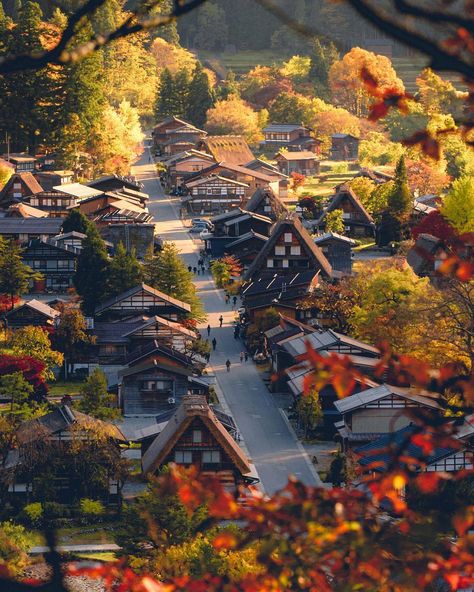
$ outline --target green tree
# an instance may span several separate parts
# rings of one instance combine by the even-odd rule
[[[107,288],[106,284],[109,270],[109,262],[104,241],[100,237],[95,229],[89,229],[83,242],[81,252],[78,259],[77,267],[74,279],[74,285],[78,293],[82,298],[82,307],[86,315],[94,314],[93,313],[97,304],[104,300],[107,294]]]
[[[108,276],[107,280],[108,284],[108,295],[113,296],[118,294],[141,283],[142,279],[142,268],[136,257],[134,249],[128,254],[122,242],[120,242],[117,247],[114,257],[110,263]]]
[[[458,179],[453,183],[451,188],[444,200],[441,210],[442,214],[460,234],[474,232],[474,179],[470,176],[466,176]]]
[[[146,491],[137,497],[135,501],[124,509],[123,523],[123,529],[119,532],[118,541],[126,553],[134,555],[150,555],[156,549],[184,543],[189,540],[195,534],[207,516],[205,508],[199,508],[190,515],[177,496],[160,493],[157,478],[151,478]],[[146,541],[147,545],[142,544]]]
[[[173,114],[179,117],[185,117],[190,107],[190,76],[188,70],[185,68],[181,68],[176,74],[174,80]]]
[[[311,66],[309,76],[313,82],[316,96],[320,97],[326,101],[330,101],[331,95],[329,85],[329,71],[333,63],[339,60],[340,56],[336,46],[331,42],[322,44],[320,39],[316,38],[310,45],[310,50]]]
[[[120,411],[112,406],[115,400],[115,396],[109,394],[107,388],[107,380],[105,374],[100,368],[96,368],[90,375],[80,389],[81,398],[78,404],[78,408],[84,413],[102,420],[111,420],[116,418],[120,415]]]
[[[73,231],[85,234],[89,231],[93,232],[95,228],[94,224],[81,212],[77,209],[72,209],[67,216],[64,221],[62,227],[62,233],[68,233]]]
[[[8,409],[3,411],[9,424],[16,427],[24,421],[39,417],[47,413],[48,407],[47,403],[38,403],[34,398],[34,391],[33,387],[24,377],[22,372],[0,375],[0,395],[6,399],[10,399],[10,404]],[[0,432],[6,425],[0,421]],[[3,455],[0,450],[0,457]]]
[[[186,116],[188,120],[198,127],[202,128],[205,124],[207,111],[214,105],[214,94],[210,85],[208,76],[204,70],[200,62],[197,62],[189,87],[189,98]]]
[[[224,49],[228,38],[228,28],[224,11],[218,3],[211,2],[207,2],[201,9],[198,14],[197,31],[194,42],[198,48],[210,50]]]
[[[168,68],[164,68],[160,76],[159,83],[159,90],[157,96],[157,102],[155,110],[156,119],[162,119],[174,114],[174,107],[175,85],[173,76]]]
[[[156,27],[151,31],[152,38],[159,37],[174,45],[179,45],[180,39],[177,28],[177,24],[176,20],[173,20],[164,26]],[[173,13],[173,7],[172,0],[159,0],[150,11],[150,15],[154,16],[157,15],[167,15]]]
[[[353,190],[363,205],[368,209],[367,207],[370,202],[370,197],[375,189],[376,185],[374,181],[364,176],[359,176],[350,181],[349,185]]]
[[[52,349],[48,331],[42,327],[30,326],[25,326],[14,331],[9,340],[9,346],[14,355],[21,356],[30,356],[44,363],[45,369],[43,376],[43,380],[54,380],[53,368],[63,365],[63,355],[59,352]]]
[[[6,241],[0,239],[0,293],[9,295],[11,299],[11,308],[13,309],[16,296],[20,296],[28,290],[30,280],[41,278],[40,274],[35,273],[29,266],[23,263],[21,255],[21,247],[12,240]]]
[[[390,211],[395,217],[401,221],[405,221],[408,216],[411,212],[413,207],[413,197],[410,191],[408,183],[408,178],[405,158],[402,156],[399,160],[396,167],[394,181],[393,189],[388,198],[388,206]]]
[[[344,228],[343,211],[340,209],[336,209],[327,213],[325,217],[325,226],[326,232],[331,232],[339,234],[344,234]]]
[[[191,307],[191,317],[199,321],[206,319],[200,299],[196,293],[192,274],[190,273],[179,255],[179,251],[174,243],[165,243],[162,250],[155,256],[152,253],[147,256],[144,263],[144,278],[146,282],[153,287],[171,296],[189,304]]]

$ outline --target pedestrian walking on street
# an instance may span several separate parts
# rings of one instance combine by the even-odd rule
[[[209,323],[207,327],[207,333],[209,337],[211,331],[211,327]]]
[[[197,270],[197,268],[195,267],[193,267],[193,272],[196,276]]]
[[[243,363],[244,357],[244,352],[241,352],[240,355],[240,363]]]
[[[233,296],[233,307],[235,307],[237,302],[237,296]]]
[[[249,357],[248,354],[248,353],[246,350],[244,353],[245,362],[247,362]]]
[[[216,349],[217,342],[215,337],[214,337],[211,343],[212,343],[213,350],[215,351]]]
[[[191,274],[192,270],[192,266],[189,265],[188,268],[188,272],[190,272]]]
[[[230,372],[230,369],[231,363],[229,359],[228,358],[226,362],[225,365],[226,363],[227,372]]]
[[[225,296],[225,302],[226,306],[228,304],[230,299],[230,295],[226,293]]]
[[[204,275],[205,271],[205,268],[204,263],[201,267],[202,274]]]
[[[200,270],[201,269],[197,268],[197,273],[198,277],[200,274]]]
[[[221,315],[218,320],[219,320],[220,326],[221,327],[222,327],[223,321],[224,320],[222,315]]]
[[[238,325],[236,325],[234,329],[234,339],[238,339],[240,336],[240,330]]]

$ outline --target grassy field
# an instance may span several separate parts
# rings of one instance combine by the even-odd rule
[[[116,523],[110,523],[105,526],[94,526],[88,525],[63,528],[58,529],[57,534],[59,544],[67,545],[94,544],[107,544],[115,542],[115,538],[113,528],[119,525]],[[41,531],[32,531],[33,541],[33,546],[40,546],[46,544],[43,535]]]
[[[49,390],[49,397],[55,398],[57,397],[61,397],[66,394],[68,394],[71,396],[78,396],[81,383],[79,382],[74,382],[66,381],[68,382],[61,381],[57,381],[52,383],[48,384]]]

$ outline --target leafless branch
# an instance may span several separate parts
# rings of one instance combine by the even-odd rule
[[[438,23],[442,22],[462,27],[469,31],[474,32],[474,21],[461,15],[446,12],[438,11],[431,9],[427,9],[417,6],[411,4],[405,0],[394,0],[394,5],[400,13],[422,18],[433,23]]]
[[[71,15],[57,45],[51,49],[34,55],[27,54],[21,55],[7,56],[0,58],[0,74],[12,73],[17,71],[41,69],[48,64],[55,64],[60,65],[76,61],[82,58],[110,42],[118,39],[127,37],[138,32],[170,24],[175,19],[190,12],[208,0],[174,0],[174,8],[170,14],[164,15],[149,16],[143,20],[136,20],[140,17],[144,17],[153,6],[157,4],[157,0],[147,4],[145,9],[142,4],[136,9],[132,13],[118,28],[106,35],[94,35],[86,42],[74,49],[67,49],[77,31],[77,27],[84,18],[92,15],[104,4],[106,0],[87,0],[87,2]]]

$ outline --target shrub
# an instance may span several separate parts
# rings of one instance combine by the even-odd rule
[[[3,568],[7,570],[10,576],[20,575],[28,563],[28,557],[27,553],[31,546],[31,539],[30,534],[23,526],[14,524],[11,522],[2,522],[0,525],[0,568],[3,572]]]
[[[34,502],[29,504],[28,504],[23,508],[23,512],[25,520],[32,525],[36,525],[40,523],[43,517],[43,506],[41,502]]]
[[[81,513],[88,517],[97,517],[103,515],[105,511],[104,505],[98,500],[93,500],[89,498],[82,498],[80,501],[80,509]]]
[[[69,516],[69,509],[64,505],[57,502],[45,502],[44,505],[44,516],[49,519],[63,518]]]
[[[349,164],[346,162],[342,162],[340,163],[334,164],[332,168],[332,173],[337,174],[344,174],[349,172]]]

